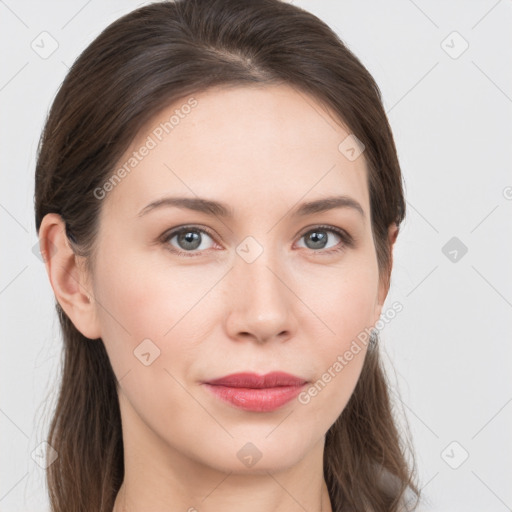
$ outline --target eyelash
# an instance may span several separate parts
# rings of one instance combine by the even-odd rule
[[[323,250],[311,250],[312,253],[318,253],[321,255],[328,255],[340,252],[346,249],[354,246],[354,240],[352,236],[345,231],[333,226],[325,225],[319,225],[308,229],[299,236],[299,239],[316,230],[323,230],[335,233],[341,238],[342,242],[334,248]],[[196,231],[205,233],[215,241],[215,237],[212,232],[208,229],[191,225],[192,226],[184,226],[177,229],[174,229],[163,234],[160,239],[161,241],[171,253],[187,257],[194,257],[201,256],[204,250],[195,252],[191,251],[182,251],[171,246],[170,247],[169,241],[175,236],[188,231]]]

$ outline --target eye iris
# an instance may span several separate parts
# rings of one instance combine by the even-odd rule
[[[178,234],[178,243],[181,245],[184,241],[185,245],[181,248],[186,249],[196,249],[200,246],[201,240],[201,235],[197,232],[189,231],[185,231]]]
[[[323,248],[325,245],[327,240],[327,236],[325,232],[319,231],[312,231],[306,238],[307,241],[313,241],[313,247],[307,247],[312,248]]]
[[[178,244],[185,250],[196,250],[201,244],[202,238],[200,232],[188,230],[187,231],[183,231],[177,234]],[[325,247],[328,238],[327,234],[327,230],[316,230],[308,233],[309,234],[304,235],[306,239],[306,245],[312,249],[321,249]]]

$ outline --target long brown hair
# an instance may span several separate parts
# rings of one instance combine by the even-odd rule
[[[218,85],[287,84],[328,106],[365,146],[373,234],[380,275],[389,286],[391,252],[387,228],[394,223],[399,226],[405,216],[402,177],[391,130],[383,108],[379,89],[369,72],[325,23],[297,6],[276,0],[178,0],[155,3],[135,10],[112,23],[82,53],[71,68],[55,98],[40,140],[36,170],[35,215],[37,232],[45,215],[52,212],[62,215],[72,247],[92,266],[101,204],[94,192],[111,176],[115,166],[142,126],[163,108],[182,98]],[[124,475],[123,444],[118,396],[118,383],[101,339],[90,340],[81,335],[56,301],[56,307],[63,334],[64,350],[59,393],[47,440],[60,456],[46,470],[52,512],[90,511],[111,512]],[[334,510],[389,512],[401,511],[406,491],[419,498],[411,450],[399,434],[392,412],[388,382],[381,366],[378,349],[368,350],[358,383],[345,409],[327,433],[324,455],[324,472]],[[384,485],[384,474],[394,485]]]

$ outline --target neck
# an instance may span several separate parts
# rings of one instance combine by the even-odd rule
[[[272,509],[268,508],[264,508],[264,510],[271,510],[274,512],[297,511],[297,503],[302,509],[314,512],[332,512],[331,504],[327,486],[324,481],[321,489],[319,499],[317,494],[317,506],[306,506],[297,500],[290,494],[290,499],[287,503],[283,503]],[[140,510],[146,510],[144,507],[141,509],[130,506],[131,498],[127,498],[127,488],[124,481],[117,495],[113,509],[113,512],[137,512]],[[200,508],[201,512],[207,512],[217,510],[230,511],[233,507],[233,510],[240,510],[240,503],[247,503],[254,502],[254,494],[250,494],[246,498],[233,496],[228,507],[219,509],[218,505],[214,504],[210,507],[201,502]],[[185,510],[188,512],[199,512],[199,510],[190,505],[188,508],[183,508],[178,505],[173,508],[177,510]],[[167,504],[161,510],[169,511],[169,505]],[[261,510],[260,506],[262,502],[258,501],[258,505],[257,509]],[[244,505],[244,511],[249,510]],[[209,497],[204,496],[203,501]],[[194,501],[198,500],[189,500],[189,502]]]

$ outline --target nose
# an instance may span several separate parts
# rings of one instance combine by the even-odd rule
[[[250,340],[260,343],[264,343],[272,340],[281,341],[286,341],[294,335],[297,327],[295,308],[298,300],[286,284],[290,280],[282,265],[264,251],[255,261],[249,263],[239,256],[235,258],[234,267],[230,273],[229,286],[228,314],[226,322],[226,329],[230,338],[239,341]]]

